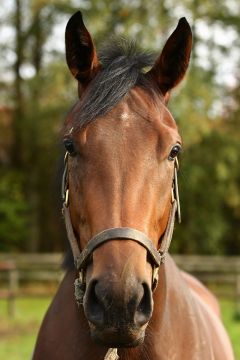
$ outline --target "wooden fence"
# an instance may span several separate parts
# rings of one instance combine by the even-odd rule
[[[59,283],[63,276],[63,272],[61,266],[63,255],[58,253],[54,254],[6,254],[0,253],[0,298],[8,298],[8,307],[10,316],[14,314],[14,301],[17,296],[29,296],[29,293],[23,290],[28,283],[33,284],[54,284],[54,289],[56,288],[56,284]],[[240,257],[208,256],[200,256],[174,255],[174,259],[180,268],[194,275],[207,285],[217,285],[222,291],[223,296],[227,288],[231,287],[230,295],[235,297],[240,311]],[[37,287],[35,285],[35,294],[39,294]],[[32,285],[30,289],[34,288]]]
[[[10,316],[14,316],[15,310],[15,299],[20,296],[45,295],[49,295],[51,291],[50,283],[54,292],[57,285],[61,280],[63,276],[63,272],[61,268],[61,263],[64,255],[58,253],[54,254],[8,254],[0,253],[0,298],[8,298],[8,312]],[[41,284],[47,285],[47,287],[38,286]],[[29,283],[32,287],[28,287]]]

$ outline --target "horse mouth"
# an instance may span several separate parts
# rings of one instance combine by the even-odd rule
[[[124,328],[120,327],[118,328],[114,327],[102,328],[101,329],[90,323],[91,336],[94,341],[100,345],[107,347],[118,348],[122,348],[122,347],[126,348],[135,347],[139,345],[144,341],[145,333],[145,329],[146,327],[139,329]]]

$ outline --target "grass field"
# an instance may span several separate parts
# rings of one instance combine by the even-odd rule
[[[42,298],[30,298],[28,299],[18,299],[16,302],[16,315],[14,319],[9,319],[7,312],[7,302],[3,300],[0,300],[0,359],[15,360],[30,360],[37,333],[40,324],[46,310],[50,302],[50,299]]]
[[[41,321],[51,299],[41,298],[31,298],[29,299],[18,299],[16,305],[16,315],[14,319],[9,320],[7,313],[7,304],[5,300],[0,300],[0,359],[15,360],[30,360],[37,333]],[[240,320],[234,320],[235,306],[233,302],[225,300],[221,300],[222,313],[225,325],[231,338],[233,344],[236,357],[236,360],[240,360]]]

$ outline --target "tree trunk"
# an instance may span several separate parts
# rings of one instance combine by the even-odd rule
[[[22,13],[21,0],[15,0],[15,10],[16,8],[15,17],[15,46],[16,60],[14,66],[15,88],[14,86],[15,109],[15,115],[13,121],[13,128],[14,142],[12,152],[12,161],[13,165],[17,168],[21,168],[23,164],[23,149],[22,128],[22,124],[24,113],[23,102],[24,102],[22,85],[23,83],[20,72],[23,61],[23,43],[22,20]]]

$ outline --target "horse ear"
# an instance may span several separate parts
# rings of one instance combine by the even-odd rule
[[[79,10],[71,17],[67,24],[65,34],[66,58],[67,64],[72,74],[79,82],[84,88],[94,76],[99,68],[99,63],[94,45],[91,36],[85,26],[83,21],[81,12]]]
[[[177,85],[183,78],[187,70],[189,62],[192,45],[192,34],[190,26],[185,18],[181,18],[178,23],[177,27],[168,39],[163,49],[161,54],[156,61],[152,69],[148,73],[151,79],[156,82],[161,92],[164,96],[166,100],[169,98],[169,91]]]

